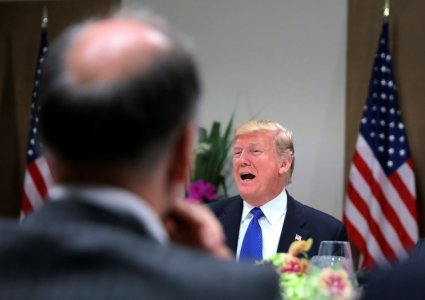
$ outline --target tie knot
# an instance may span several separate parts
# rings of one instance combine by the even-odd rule
[[[251,212],[253,214],[253,218],[257,220],[261,218],[263,215],[264,217],[264,214],[260,208],[256,207],[252,209]]]

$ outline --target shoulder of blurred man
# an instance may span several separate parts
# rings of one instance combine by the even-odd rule
[[[10,224],[0,225],[1,238],[0,243],[0,299],[203,299],[278,299],[279,293],[277,277],[273,270],[256,266],[222,261],[196,250],[172,244],[161,244],[149,236],[139,223],[86,204],[81,204],[50,202],[33,214],[21,226]]]
[[[425,251],[417,251],[405,261],[397,264],[389,268],[383,268],[376,270],[368,275],[368,279],[364,286],[362,299],[366,300],[395,299],[424,299],[425,291],[425,286],[423,283],[423,278],[425,278]]]
[[[316,255],[321,241],[326,240],[333,240],[348,241],[347,234],[344,224],[336,218],[323,212],[303,204],[295,199],[288,193],[287,211],[278,247],[278,252],[287,252],[291,243],[299,236],[304,240],[311,237],[313,240],[313,245],[308,254],[311,256]],[[236,250],[242,211],[243,207],[243,200],[239,195],[233,197],[217,201],[209,205],[223,226],[227,239],[228,246],[234,251]]]

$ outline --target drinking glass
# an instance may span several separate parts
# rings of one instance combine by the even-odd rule
[[[341,241],[322,241],[319,247],[318,255],[312,258],[313,264],[320,268],[330,267],[334,265],[339,264],[352,276],[354,272],[350,243]]]

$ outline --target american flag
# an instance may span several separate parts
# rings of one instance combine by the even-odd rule
[[[381,264],[388,264],[406,257],[408,253],[418,240],[418,229],[414,169],[409,150],[405,128],[398,105],[396,85],[394,81],[388,41],[388,23],[384,21],[378,47],[375,58],[369,88],[368,96],[361,121],[360,129],[350,170],[347,188],[344,220],[351,241],[361,253],[362,259],[361,267],[369,269]]]
[[[21,218],[27,215],[38,208],[43,204],[48,192],[48,188],[52,181],[51,174],[45,159],[41,152],[40,146],[38,138],[39,106],[39,94],[40,76],[42,72],[42,66],[48,51],[47,31],[44,27],[41,33],[41,37],[38,55],[37,59],[35,76],[34,80],[32,97],[30,129],[29,134],[27,152],[27,165],[25,174],[23,194],[21,201]]]

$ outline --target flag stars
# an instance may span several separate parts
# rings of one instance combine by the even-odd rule
[[[34,153],[32,149],[29,149],[27,152],[28,156],[32,156]]]
[[[384,93],[380,93],[382,94],[380,96],[382,100],[385,100],[387,97],[388,96]]]
[[[380,69],[381,72],[384,73],[388,70],[387,69],[385,66],[382,66]]]
[[[361,121],[362,124],[366,124],[367,123],[367,119],[366,118],[362,118]]]
[[[385,148],[383,146],[379,146],[378,149],[380,152],[384,152]]]
[[[395,152],[393,148],[390,148],[389,147],[388,152],[390,155],[394,154],[394,152]]]
[[[392,143],[395,139],[395,136],[394,135],[390,135],[389,138],[389,139]]]
[[[393,165],[393,161],[389,160],[387,163],[387,165],[390,169]]]
[[[366,105],[364,105],[364,111],[367,111],[368,110],[368,106]]]
[[[370,137],[373,138],[375,137],[375,133],[373,132],[374,131],[370,132]]]
[[[32,131],[33,131],[34,134],[38,133],[37,132],[37,128],[35,126]]]
[[[401,121],[399,124],[398,122],[398,127],[400,130],[404,129],[404,125]]]
[[[376,124],[376,120],[374,119],[372,119],[371,122],[371,124],[375,125]]]
[[[386,60],[389,61],[391,60],[391,55],[389,54],[386,55]]]
[[[404,143],[405,141],[405,140],[404,136],[400,136],[399,141],[401,142],[399,143]]]
[[[400,157],[401,156],[405,156],[406,155],[406,151],[403,149],[402,148],[399,152]]]
[[[381,120],[380,123],[381,126],[385,126],[386,124],[385,120]]]
[[[373,98],[377,98],[378,97],[377,93],[374,93],[372,94]]]
[[[387,83],[383,78],[380,83],[381,83],[382,86],[386,86]]]
[[[33,138],[30,139],[30,144],[33,145],[35,145],[35,139]]]
[[[385,134],[384,133],[380,133],[379,136],[379,137],[381,140],[385,139]]]
[[[390,114],[394,115],[395,113],[395,109],[393,108],[391,108],[389,112],[390,112]]]
[[[394,95],[390,94],[389,96],[389,100],[392,101],[394,100]]]
[[[380,56],[383,60],[386,56],[385,52],[382,52]]]
[[[372,111],[376,111],[377,107],[376,106],[372,106]]]
[[[386,109],[383,105],[380,109],[380,110],[382,113],[386,113]]]
[[[389,87],[393,87],[393,85],[394,85],[392,80],[389,80],[387,84],[388,84]]]

